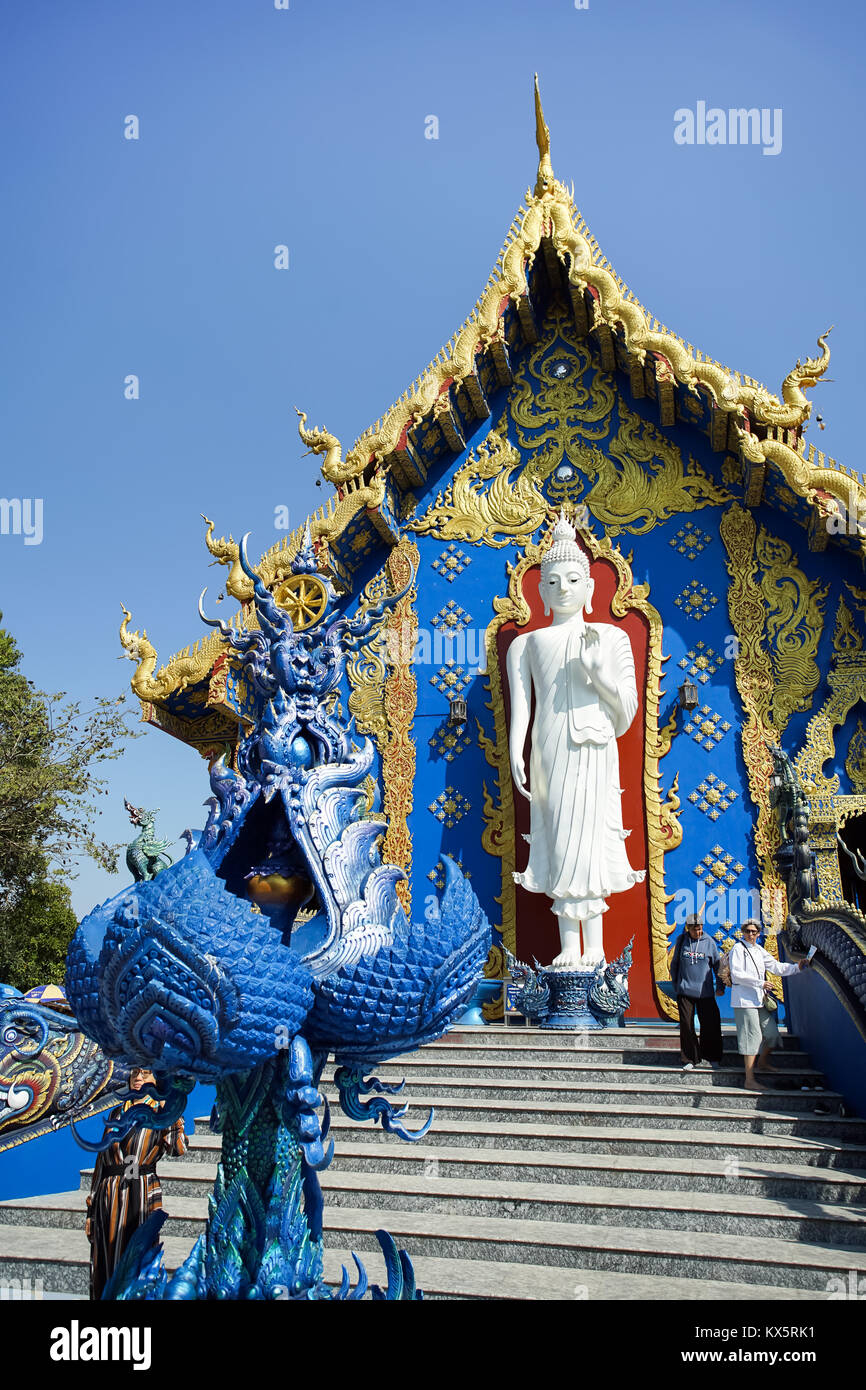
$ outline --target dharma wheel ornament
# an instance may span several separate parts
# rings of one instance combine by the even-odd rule
[[[274,594],[275,600],[283,610],[287,612],[296,630],[305,630],[315,625],[322,616],[328,603],[328,594],[322,581],[315,576],[306,574],[294,574],[279,585]]]

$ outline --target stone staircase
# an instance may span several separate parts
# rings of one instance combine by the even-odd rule
[[[426,1297],[460,1299],[821,1299],[866,1273],[866,1121],[848,1116],[794,1039],[786,1036],[774,1057],[773,1092],[746,1094],[732,1031],[726,1030],[723,1068],[680,1072],[677,1031],[658,1025],[577,1035],[510,1027],[454,1030],[442,1041],[376,1069],[383,1082],[406,1078],[407,1126],[420,1127],[431,1104],[437,1109],[433,1130],[413,1145],[333,1112],[334,1162],[321,1178],[325,1195],[326,1277],[335,1284],[357,1250],[373,1282],[386,1277],[374,1232],[384,1226],[410,1254]],[[82,1190],[0,1203],[0,1279],[41,1278],[45,1289],[67,1297],[86,1296],[89,1269],[82,1213],[90,1172],[82,1173]],[[164,1228],[166,1264],[176,1268],[203,1227],[220,1143],[200,1120],[186,1158],[160,1164],[168,1220]]]

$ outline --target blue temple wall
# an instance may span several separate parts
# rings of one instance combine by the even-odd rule
[[[759,910],[759,868],[753,842],[756,816],[741,746],[742,708],[735,675],[736,639],[727,601],[730,577],[719,523],[732,502],[744,503],[739,463],[729,453],[714,452],[703,429],[707,403],[682,395],[696,417],[662,428],[655,400],[634,398],[623,372],[605,373],[591,340],[577,339],[566,315],[545,320],[539,345],[521,348],[514,315],[507,323],[515,382],[508,388],[487,386],[490,415],[481,423],[456,410],[467,447],[455,458],[428,420],[412,438],[432,458],[426,483],[416,489],[417,506],[401,526],[420,551],[416,609],[420,637],[415,662],[417,706],[412,732],[418,750],[412,809],[408,819],[413,849],[413,917],[420,919],[429,883],[441,883],[441,855],[446,853],[461,862],[494,926],[500,925],[501,861],[482,848],[484,790],[497,799],[495,775],[479,743],[478,728],[496,738],[484,663],[484,633],[495,615],[493,599],[508,593],[508,571],[524,550],[502,532],[500,546],[452,535],[416,534],[406,524],[423,516],[493,429],[505,434],[528,469],[536,466],[550,435],[550,420],[540,411],[538,428],[518,430],[512,410],[520,381],[531,385],[534,410],[560,369],[569,392],[557,420],[566,439],[562,462],[571,470],[570,487],[558,486],[558,471],[538,484],[551,506],[578,505],[591,493],[602,456],[622,474],[623,455],[610,451],[619,431],[638,420],[641,439],[659,440],[659,452],[639,467],[656,475],[649,509],[636,507],[606,526],[590,515],[590,526],[630,556],[635,582],[649,585],[648,599],[662,615],[664,663],[659,724],[666,725],[686,675],[698,686],[699,706],[691,715],[680,711],[671,750],[660,764],[662,800],[678,774],[682,844],[665,855],[666,892],[678,894],[668,913],[676,923],[705,902],[705,930],[728,949],[742,921]],[[822,675],[807,710],[791,715],[782,744],[793,755],[801,747],[808,722],[826,696],[836,610],[846,582],[857,584],[860,566],[837,546],[811,553],[807,538],[808,504],[794,498],[770,471],[764,504],[750,510],[759,530],[792,549],[787,563],[827,588],[821,604],[824,625],[815,659]],[[354,575],[352,605],[388,553],[370,525],[361,518],[342,541],[363,562]],[[465,697],[469,720],[458,733],[448,728],[448,693]],[[836,743],[842,792],[851,790],[844,765],[846,742],[856,725],[856,709]],[[708,503],[682,487],[697,471],[721,494]],[[591,422],[593,400],[612,393],[613,403],[605,420]],[[680,485],[668,484],[671,445],[682,460]],[[669,500],[660,517],[654,514],[659,491]],[[444,639],[449,627],[459,633],[451,643]],[[615,516],[616,492],[606,499]]]

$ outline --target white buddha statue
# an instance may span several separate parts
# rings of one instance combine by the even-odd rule
[[[528,867],[513,879],[529,891],[548,895],[558,920],[562,950],[552,963],[555,970],[591,969],[604,962],[602,919],[610,894],[626,891],[645,878],[645,870],[632,870],[627,857],[623,827],[617,739],[631,727],[638,705],[633,653],[626,633],[611,624],[587,624],[594,587],[587,558],[576,542],[574,529],[562,516],[541,563],[539,588],[546,613],[553,612],[552,624],[517,637],[508,650],[507,669],[511,698],[510,755],[514,783],[531,804]],[[530,762],[530,791],[527,786],[524,752],[534,688],[535,705]]]

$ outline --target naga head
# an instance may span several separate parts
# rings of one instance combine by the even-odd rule
[[[127,1092],[129,1071],[124,1065],[111,1062],[91,1039],[86,1037],[58,987],[39,987],[23,995],[7,986],[0,986],[0,1151],[108,1108]]]

